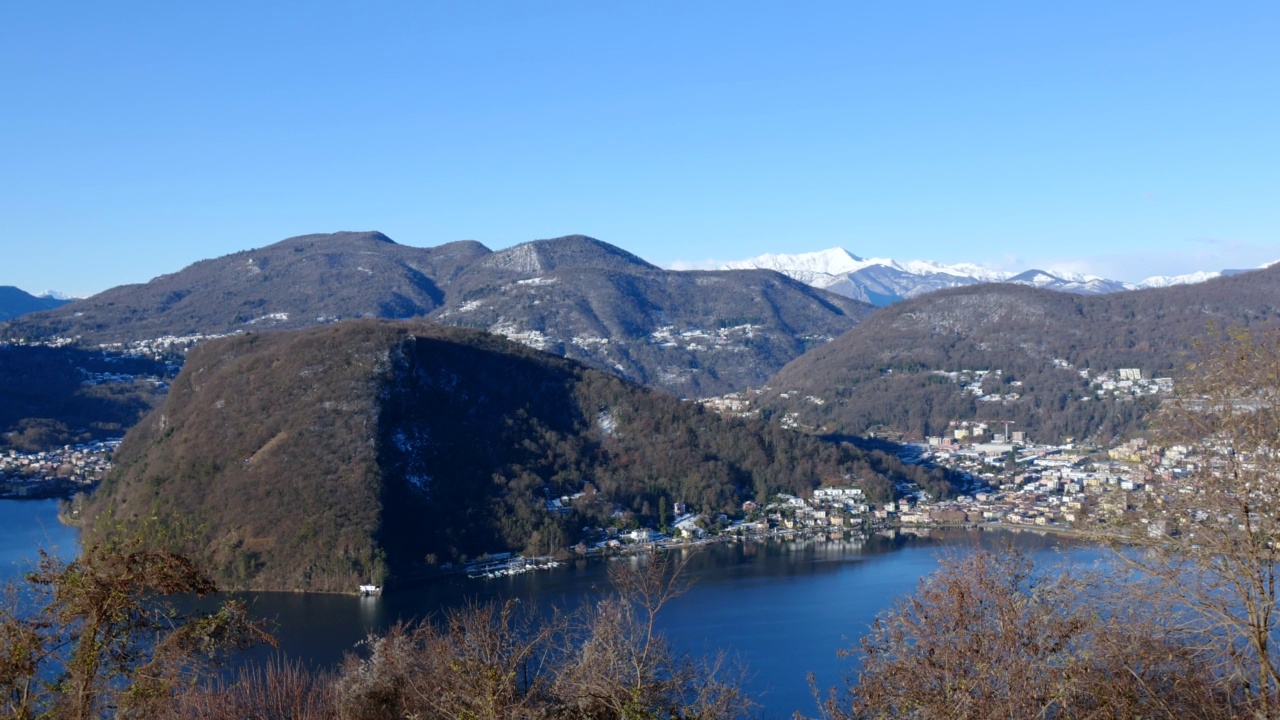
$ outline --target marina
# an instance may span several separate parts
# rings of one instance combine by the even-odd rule
[[[522,556],[505,553],[468,563],[465,567],[466,576],[471,579],[492,579],[517,575],[537,570],[547,570],[560,567],[561,563],[553,558],[547,557],[526,558]]]

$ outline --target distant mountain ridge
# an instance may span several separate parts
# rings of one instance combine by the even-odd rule
[[[872,306],[772,273],[759,271],[681,272],[663,270],[626,251],[582,234],[529,242],[495,252],[472,240],[425,248],[401,245],[378,232],[342,232],[294,237],[266,246],[199,262],[141,285],[121,286],[51,311],[30,315],[0,327],[0,338],[39,341],[74,337],[87,344],[124,343],[168,336],[220,335],[246,331],[295,329],[347,319],[428,317],[443,323],[489,330],[546,351],[573,358],[681,396],[710,396],[760,384],[788,361],[848,330],[872,311]]]
[[[1219,276],[1236,274],[1245,270],[1206,271],[1176,276],[1154,276],[1137,283],[1128,283],[1085,274],[1035,269],[1016,272],[994,270],[970,263],[948,264],[922,260],[900,261],[888,258],[861,258],[841,247],[816,252],[793,254],[767,254],[745,260],[723,263],[722,269],[766,268],[774,270],[805,283],[879,306],[943,289],[990,282],[1010,283],[1077,294],[1099,294],[1202,282]]]
[[[30,313],[57,308],[72,301],[50,295],[36,296],[12,286],[0,286],[0,321],[5,321]]]
[[[1158,394],[1130,392],[1127,386],[1103,384],[1100,376],[1123,368],[1138,370],[1144,379],[1176,375],[1191,359],[1195,342],[1234,327],[1273,328],[1280,326],[1280,264],[1268,268],[1215,278],[1199,283],[1097,295],[1069,294],[1004,283],[957,287],[904,300],[884,308],[846,334],[787,365],[769,381],[770,392],[758,402],[769,414],[790,416],[794,422],[827,432],[859,434],[881,425],[916,440],[944,434],[951,420],[1009,420],[1036,441],[1055,442],[1066,438],[1111,437],[1139,431],[1144,415],[1160,401]]]

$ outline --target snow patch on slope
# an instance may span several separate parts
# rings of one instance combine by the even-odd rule
[[[616,433],[617,427],[617,421],[612,409],[601,410],[597,417],[597,423],[600,428],[603,435],[607,437],[611,437]]]

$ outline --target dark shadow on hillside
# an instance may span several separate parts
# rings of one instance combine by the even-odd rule
[[[382,485],[383,517],[377,543],[387,550],[390,569],[399,583],[428,574],[445,559],[511,549],[518,539],[543,539],[548,552],[565,547],[551,538],[564,533],[543,508],[547,498],[580,491],[583,480],[578,473],[564,471],[594,452],[595,443],[584,434],[589,426],[573,393],[578,380],[572,365],[532,354],[519,354],[418,335],[408,336],[393,352],[381,406],[379,436],[379,464],[385,477]],[[495,503],[503,505],[503,512],[493,513]]]

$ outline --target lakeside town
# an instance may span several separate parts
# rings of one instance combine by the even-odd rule
[[[779,493],[764,502],[745,500],[737,517],[704,514],[680,501],[672,503],[670,519],[660,527],[639,527],[622,512],[616,513],[614,526],[587,529],[586,539],[563,553],[571,556],[622,553],[744,538],[833,535],[839,539],[868,533],[946,526],[1022,527],[1061,531],[1072,530],[1089,507],[1122,514],[1132,503],[1130,493],[1143,493],[1157,473],[1167,480],[1187,475],[1196,465],[1194,450],[1180,446],[1160,448],[1138,437],[1110,447],[1086,443],[1040,444],[1001,422],[953,421],[944,435],[929,437],[923,442],[898,444],[901,461],[946,469],[961,482],[954,497],[937,498],[910,484],[897,486],[895,500],[872,503],[860,488],[844,479],[830,479],[807,498]],[[114,439],[31,453],[9,450],[0,455],[0,498],[67,497],[92,490],[111,469],[111,455],[121,442]],[[1101,394],[1169,394],[1173,383],[1166,378],[1145,379],[1136,368],[1104,373],[1081,372]],[[488,553],[463,568],[470,577],[493,577],[558,566],[554,558],[526,558],[509,553]],[[984,381],[1000,375],[1000,370],[948,373],[961,392],[987,397]],[[701,401],[724,414],[751,415],[751,398],[742,393]],[[185,345],[191,338],[166,338],[151,345],[129,350],[161,354]],[[568,513],[582,493],[546,500],[547,512]]]
[[[965,482],[951,498],[936,498],[912,484],[898,485],[894,501],[872,503],[859,486],[838,481],[816,488],[808,498],[778,493],[763,504],[747,499],[736,519],[720,513],[713,517],[696,512],[682,502],[673,503],[674,518],[667,527],[595,528],[593,538],[570,548],[578,556],[657,550],[747,538],[819,538],[843,543],[875,533],[925,532],[938,527],[982,527],[1059,532],[1078,530],[1087,511],[1119,515],[1138,505],[1136,494],[1146,492],[1156,478],[1167,481],[1190,476],[1200,461],[1196,448],[1185,446],[1160,447],[1138,437],[1112,445],[1070,442],[1058,444],[1034,443],[1021,431],[1010,431],[1008,423],[953,421],[945,435],[899,445],[901,461],[944,468]],[[1174,387],[1168,378],[1144,379],[1139,370],[1125,370],[1088,376],[1098,395],[1106,393],[1136,395],[1170,393]],[[549,566],[550,558],[526,558],[509,554],[487,556],[472,566],[471,577],[497,577]],[[743,415],[750,414],[750,401],[740,395],[703,402],[722,412]],[[565,513],[582,494],[548,500],[547,511]],[[982,391],[966,383],[964,392]]]
[[[1165,480],[1187,476],[1197,465],[1195,450],[1184,446],[1158,447],[1139,437],[1109,447],[1088,442],[1036,443],[1006,422],[965,420],[951,422],[945,434],[929,437],[922,443],[902,443],[899,458],[905,462],[944,468],[967,482],[952,499],[935,498],[913,486],[898,486],[898,499],[875,506],[868,504],[855,486],[820,488],[808,501],[785,497],[763,509],[756,522],[767,522],[770,529],[856,527],[999,524],[1068,530],[1077,525],[1086,509],[1097,507],[1119,513],[1131,506],[1127,494],[1145,491],[1157,473]],[[1138,367],[1099,372],[1077,368],[1058,358],[1054,366],[1075,372],[1088,381],[1093,397],[1171,396],[1175,386],[1169,377],[1147,378]],[[1016,402],[1018,382],[1001,383],[1002,369],[937,372],[979,402]],[[723,414],[753,418],[752,398],[769,390],[765,388],[703,400],[704,405]],[[801,429],[794,414],[789,414],[782,423]]]
[[[76,493],[89,491],[103,479],[111,468],[111,455],[120,444],[120,438],[73,445],[67,445],[55,450],[35,452],[23,452],[13,449],[0,452],[0,499],[67,497]]]
[[[1082,443],[1052,445],[1029,442],[1022,432],[995,432],[985,422],[963,421],[955,423],[948,437],[931,437],[924,443],[902,445],[902,460],[946,468],[969,483],[956,496],[942,500],[908,484],[897,487],[898,499],[883,503],[869,502],[862,489],[851,484],[833,484],[816,488],[809,498],[779,493],[763,504],[747,499],[737,517],[701,514],[683,502],[673,502],[670,522],[662,528],[628,527],[621,512],[616,526],[592,529],[588,539],[568,549],[569,555],[582,556],[650,550],[744,538],[830,535],[840,540],[868,533],[946,526],[1017,526],[1041,530],[1072,530],[1088,507],[1121,513],[1132,504],[1129,495],[1143,492],[1157,473],[1166,479],[1186,476],[1197,463],[1193,449],[1181,446],[1160,448],[1139,438],[1109,447]],[[121,441],[109,440],[32,453],[10,450],[0,455],[0,498],[64,497],[91,490],[111,469],[111,455]],[[495,551],[460,569],[473,577],[495,577],[557,566],[553,558],[529,558]],[[569,512],[578,495],[548,499],[548,512]]]

